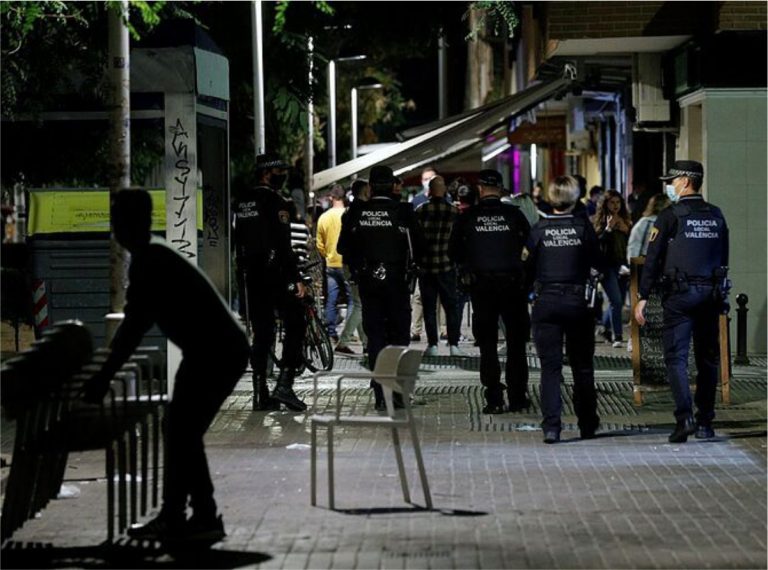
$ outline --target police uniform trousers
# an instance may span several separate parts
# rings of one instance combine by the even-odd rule
[[[535,302],[532,311],[532,323],[533,337],[541,364],[541,380],[540,387],[543,431],[561,431],[562,406],[561,393],[564,339],[568,359],[574,379],[573,400],[579,427],[582,431],[594,431],[600,422],[596,412],[597,401],[594,383],[594,327],[592,313],[584,298],[584,288],[571,285],[544,285]]]
[[[668,379],[675,402],[675,416],[677,420],[682,420],[692,415],[692,404],[688,376],[688,362],[690,341],[692,335],[697,371],[695,401],[697,410],[695,419],[699,425],[710,425],[714,417],[714,410],[719,360],[719,305],[713,297],[713,286],[708,284],[691,284],[687,292],[673,292],[663,299],[663,336],[664,356]]]
[[[500,317],[506,329],[507,353],[505,377],[510,408],[526,404],[528,379],[528,371],[526,351],[526,343],[529,338],[530,322],[527,305],[527,298],[520,280],[508,275],[476,275],[470,293],[473,311],[472,331],[480,350],[480,380],[485,389],[485,398],[489,405],[503,405],[503,386],[500,379],[501,373],[497,350],[499,319]]]
[[[369,369],[374,370],[378,353],[387,345],[408,346],[410,341],[411,308],[410,303],[410,292],[404,275],[390,273],[385,280],[378,280],[370,276],[361,276],[359,286],[362,308],[362,320],[363,328],[368,339],[368,353]],[[371,382],[377,404],[384,401],[382,388],[376,381]]]
[[[253,336],[251,355],[251,363],[254,375],[266,373],[269,352],[275,341],[276,310],[280,317],[284,333],[282,351],[283,367],[297,368],[302,360],[302,344],[306,330],[306,320],[302,301],[296,297],[294,293],[288,290],[286,282],[271,276],[264,271],[250,271],[247,277],[248,283],[248,308]]]
[[[173,394],[164,419],[165,437],[165,457],[163,499],[163,511],[173,517],[185,514],[188,496],[195,515],[212,518],[216,513],[216,504],[213,497],[214,491],[204,447],[203,437],[224,401],[230,394],[245,371],[249,352],[247,341],[243,336],[235,339],[212,341],[207,354],[190,355],[185,353],[176,375]]]

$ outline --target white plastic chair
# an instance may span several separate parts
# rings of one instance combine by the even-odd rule
[[[317,409],[317,388],[318,378],[322,376],[338,376],[335,397],[335,413],[326,415],[314,415],[310,418],[311,432],[311,505],[315,507],[317,502],[316,481],[317,459],[317,425],[327,427],[328,451],[328,500],[330,510],[335,509],[334,492],[334,464],[333,431],[336,426],[360,426],[367,427],[382,426],[391,428],[393,442],[404,500],[411,504],[410,495],[403,460],[398,429],[406,426],[410,431],[427,509],[432,509],[432,501],[409,398],[414,389],[423,352],[400,346],[387,346],[378,354],[374,372],[352,372],[340,374],[332,371],[321,371],[314,374],[314,409]],[[344,378],[362,379],[372,378],[379,382],[383,389],[387,411],[387,416],[354,416],[341,414],[341,385]],[[393,400],[393,392],[401,393],[404,404],[404,413],[396,415]]]

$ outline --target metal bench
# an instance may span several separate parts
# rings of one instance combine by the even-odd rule
[[[156,351],[142,351],[117,374],[104,401],[99,405],[84,404],[80,397],[84,383],[106,358],[104,350],[93,353],[90,332],[78,321],[68,321],[53,326],[27,351],[3,364],[2,377],[2,404],[9,417],[16,420],[16,438],[3,506],[0,533],[2,541],[9,539],[13,533],[57,496],[64,478],[69,452],[104,449],[107,486],[107,530],[109,542],[115,538],[115,518],[120,532],[137,519],[140,498],[141,513],[146,514],[148,499],[148,480],[150,456],[153,470],[152,504],[156,507],[158,498],[161,428],[161,415],[166,402],[165,376]],[[117,496],[117,515],[114,507]]]

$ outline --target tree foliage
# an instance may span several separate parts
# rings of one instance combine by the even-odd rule
[[[470,12],[475,12],[478,16],[476,25],[470,30],[465,39],[475,41],[479,36],[491,31],[495,37],[501,36],[503,32],[511,39],[514,35],[514,31],[519,21],[514,8],[514,2],[511,0],[480,0],[470,3],[469,7],[463,18],[468,21]]]
[[[11,0],[0,2],[0,43],[3,61],[2,72],[2,99],[4,115],[13,117],[17,111],[32,113],[54,106],[62,93],[76,92],[90,100],[98,100],[104,97],[102,82],[106,53],[106,24],[105,9],[120,9],[117,2],[79,2],[52,0],[30,2]],[[158,1],[131,0],[129,18],[126,24],[135,41],[156,26],[163,17],[191,17],[184,7],[185,3]]]

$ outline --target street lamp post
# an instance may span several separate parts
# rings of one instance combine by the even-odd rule
[[[360,61],[366,59],[367,55],[355,55],[357,56],[341,57],[330,60],[328,64],[328,99],[329,105],[328,128],[328,168],[336,166],[336,62]]]
[[[358,90],[370,90],[383,88],[382,83],[372,83],[370,84],[359,85],[351,89],[351,159],[357,158],[357,136],[358,122],[357,118],[358,96]]]

